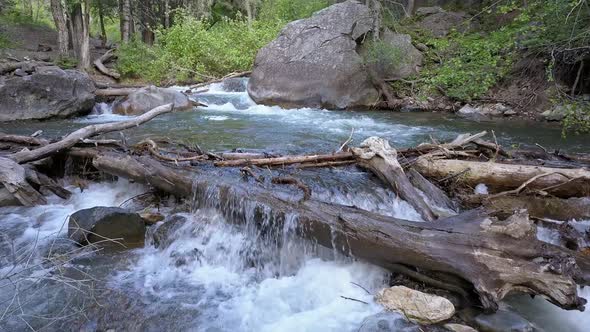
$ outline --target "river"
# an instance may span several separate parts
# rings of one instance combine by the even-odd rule
[[[227,222],[219,211],[209,208],[205,201],[215,199],[206,195],[195,196],[191,205],[185,209],[175,208],[173,203],[163,204],[162,211],[168,214],[179,212],[191,221],[174,232],[170,246],[157,250],[152,243],[138,249],[96,251],[77,248],[65,239],[67,217],[76,210],[96,206],[118,206],[149,189],[120,180],[112,183],[93,183],[83,192],[71,186],[75,194],[66,202],[51,196],[47,205],[30,208],[0,208],[0,328],[9,331],[33,330],[56,331],[72,330],[89,331],[113,329],[120,331],[358,331],[364,318],[381,311],[366,290],[373,293],[388,284],[389,274],[378,267],[351,259],[296,237],[288,219],[283,229],[269,234],[263,233],[252,223],[240,226]],[[154,136],[179,140],[213,151],[235,149],[285,154],[334,151],[352,134],[354,145],[373,135],[386,137],[398,148],[432,139],[445,140],[467,131],[493,130],[498,140],[504,144],[540,145],[548,149],[563,148],[573,152],[587,149],[586,137],[571,137],[564,141],[559,126],[519,121],[471,121],[446,114],[404,113],[302,109],[293,110],[257,105],[247,97],[244,80],[230,88],[218,83],[194,97],[210,105],[197,111],[165,115],[125,134],[125,139],[131,142]],[[421,222],[420,216],[406,203],[381,186],[378,181],[353,167],[329,170],[304,170],[297,174],[312,187],[315,198]],[[541,299],[517,296],[502,304],[520,313],[545,331],[586,331],[590,323],[590,313],[563,311]],[[85,118],[38,123],[0,124],[0,131],[26,135],[43,128],[45,137],[57,137],[85,125],[126,119],[109,113],[108,107]],[[586,289],[581,294],[590,299],[590,292]],[[540,234],[543,239],[550,241],[550,235]],[[353,298],[367,303],[348,300],[342,297]]]

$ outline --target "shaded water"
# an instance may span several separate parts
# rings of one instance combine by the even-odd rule
[[[157,248],[150,242],[145,248],[119,252],[96,252],[79,249],[64,239],[67,216],[79,209],[94,206],[116,206],[148,189],[122,181],[110,184],[94,184],[82,193],[78,191],[67,203],[53,196],[48,205],[31,208],[0,208],[0,328],[8,330],[25,330],[29,324],[37,330],[75,330],[92,331],[113,328],[126,331],[356,331],[364,318],[380,311],[360,285],[373,293],[388,283],[388,273],[374,266],[355,261],[296,237],[293,233],[296,216],[285,216],[279,228],[269,232],[261,231],[254,207],[237,201],[235,209],[245,212],[247,223],[240,225],[232,224],[227,211],[216,209],[216,192],[200,191],[182,215],[190,221],[170,235],[171,243],[167,248]],[[163,116],[125,134],[129,142],[156,135],[198,144],[205,149],[220,151],[236,148],[279,153],[334,151],[352,132],[356,145],[370,135],[384,136],[397,146],[407,146],[429,140],[431,136],[443,140],[467,131],[494,130],[499,141],[509,144],[540,144],[548,148],[566,147],[572,151],[585,151],[584,138],[576,138],[563,142],[558,127],[536,123],[534,127],[525,122],[472,122],[449,115],[377,112],[337,112],[307,109],[291,110],[255,105],[244,92],[228,92],[219,84],[195,97],[211,106],[205,109]],[[407,204],[366,174],[352,167],[331,170],[304,170],[296,174],[312,187],[315,198],[420,222],[420,216]],[[562,311],[542,300],[519,297],[508,302],[518,311],[547,331],[562,329],[583,332],[590,322],[588,313]],[[104,107],[99,114],[67,121],[0,125],[0,131],[21,134],[43,129],[45,137],[56,137],[88,124],[121,120],[127,118],[110,114]],[[263,212],[262,223],[270,223],[276,217]],[[286,198],[298,195],[298,191],[285,189]],[[358,299],[369,304],[348,300],[342,297]]]

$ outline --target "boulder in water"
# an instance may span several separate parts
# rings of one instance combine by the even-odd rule
[[[180,214],[176,214],[169,217],[160,225],[153,231],[152,236],[152,240],[154,247],[158,248],[163,249],[167,248],[174,240],[173,236],[175,232],[188,222],[188,218]]]
[[[21,77],[17,76],[6,78],[0,80],[0,121],[27,120],[35,119],[39,120],[53,118],[63,118],[89,113],[94,104],[94,96],[95,87],[93,82],[86,73],[75,70],[63,70],[54,66],[37,67],[31,75]]]
[[[174,89],[168,88],[160,88],[153,86],[151,86],[137,90],[129,95],[122,101],[114,105],[113,109],[113,113],[124,115],[141,115],[157,107],[171,103],[173,103],[176,110],[192,110],[193,104],[189,98],[183,93]]]
[[[119,242],[129,245],[142,245],[144,242],[146,228],[145,224],[140,215],[118,207],[96,207],[88,209],[80,210],[70,216],[68,226],[68,234],[69,238],[81,244],[93,243],[107,239],[123,239]]]
[[[449,323],[444,325],[444,327],[448,330],[454,332],[478,332],[478,331],[471,327],[466,325],[451,323]]]
[[[373,85],[363,65],[363,60],[356,50],[359,42],[371,31],[374,18],[371,9],[357,1],[350,0],[329,7],[316,13],[310,18],[291,22],[283,29],[278,37],[258,52],[248,86],[248,93],[256,103],[279,105],[290,107],[321,107],[342,109],[357,106],[367,106],[375,104],[379,99],[379,94]]]
[[[422,324],[435,324],[446,320],[450,318],[454,315],[455,311],[454,305],[446,298],[417,291],[404,286],[396,286],[384,289],[379,292],[376,297],[377,302],[384,306],[388,311],[398,311],[403,313],[409,320]]]

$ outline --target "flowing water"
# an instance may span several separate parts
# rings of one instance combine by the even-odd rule
[[[145,248],[122,251],[112,250],[100,251],[79,248],[65,240],[67,217],[76,210],[96,206],[117,206],[148,189],[140,185],[120,182],[93,184],[82,192],[72,186],[75,195],[66,202],[52,196],[47,205],[30,208],[0,208],[0,328],[8,331],[33,330],[73,330],[92,331],[112,328],[122,331],[357,331],[364,318],[381,311],[369,295],[388,284],[389,275],[380,268],[347,258],[294,235],[295,215],[283,217],[280,228],[269,232],[260,230],[253,206],[237,201],[234,209],[242,211],[247,222],[238,226],[229,220],[232,212],[216,203],[216,192],[199,191],[186,209],[162,207],[164,213],[189,220],[172,232],[167,246],[157,248],[149,240]],[[150,136],[168,137],[214,151],[235,149],[285,154],[334,151],[351,135],[355,144],[372,135],[386,137],[396,146],[408,146],[432,139],[445,140],[467,131],[494,130],[497,139],[504,144],[540,144],[548,149],[566,146],[569,151],[585,151],[585,138],[562,140],[559,128],[537,123],[493,121],[474,122],[443,114],[334,111],[307,109],[287,109],[255,105],[244,92],[245,80],[229,86],[216,83],[194,97],[210,106],[197,111],[166,115],[125,133],[125,139],[132,142]],[[310,185],[316,199],[347,205],[419,222],[421,217],[407,204],[366,174],[352,167],[330,170],[303,170],[296,175]],[[539,298],[514,297],[505,304],[547,331],[586,331],[590,323],[590,314],[563,311]],[[57,137],[87,124],[123,120],[127,117],[110,114],[109,105],[98,105],[93,115],[73,120],[0,126],[0,131],[21,134],[43,129],[45,137]],[[264,211],[262,223],[272,223],[274,216]],[[540,233],[542,239],[552,241],[551,233]],[[299,195],[296,190],[285,189],[284,195]],[[581,293],[590,296],[587,289]]]

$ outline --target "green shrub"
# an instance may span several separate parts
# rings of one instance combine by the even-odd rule
[[[10,40],[1,32],[0,33],[0,49],[7,48],[9,48],[12,44]]]
[[[404,58],[405,53],[398,47],[382,41],[371,41],[373,40],[365,42],[364,46],[364,51],[362,52],[363,62],[376,70],[384,70],[388,69],[397,70],[405,64],[408,60]]]
[[[566,99],[556,104],[558,104],[565,109],[565,116],[563,120],[563,129],[562,134],[565,138],[567,132],[572,132],[576,134],[585,134],[590,133],[590,101],[580,100],[576,100]]]
[[[283,24],[296,20],[309,17],[314,13],[330,5],[330,3],[326,0],[300,0],[296,1],[290,0],[266,0],[261,5],[259,18],[263,21],[277,21]]]

